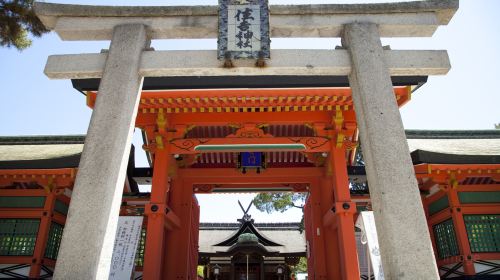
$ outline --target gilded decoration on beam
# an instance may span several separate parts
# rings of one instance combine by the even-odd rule
[[[156,148],[161,149],[163,149],[164,148],[163,139],[161,135],[157,135],[155,138],[156,142]]]
[[[177,148],[188,152],[192,152],[196,146],[205,144],[209,142],[211,140],[209,139],[182,139],[178,140],[175,140],[171,141],[171,144]]]
[[[300,137],[298,138],[289,138],[289,140],[295,143],[298,143],[303,144],[306,146],[308,150],[314,150],[319,148],[329,143],[329,139],[325,137],[326,138],[320,137]]]

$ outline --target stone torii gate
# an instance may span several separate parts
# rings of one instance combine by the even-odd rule
[[[224,68],[215,51],[154,51],[148,47],[151,39],[217,38],[217,6],[171,7],[122,7],[69,5],[45,3],[35,3],[35,10],[47,28],[55,31],[64,40],[111,40],[109,53],[65,55],[50,56],[44,72],[51,79],[101,78],[99,93],[92,116],[81,160],[53,279],[107,279],[109,271],[129,150],[142,86],[143,77],[176,76],[250,76],[297,75],[348,76],[353,97],[376,220],[383,265],[386,279],[438,279],[438,273],[423,209],[398,107],[394,97],[391,76],[445,75],[450,67],[447,51],[406,51],[384,50],[379,37],[431,37],[439,25],[447,25],[458,8],[458,0],[435,0],[431,1],[378,4],[271,6],[271,37],[342,37],[344,49],[334,50],[273,50],[265,68],[255,67],[252,61],[234,61],[234,68]]]

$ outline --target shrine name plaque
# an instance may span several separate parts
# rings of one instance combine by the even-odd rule
[[[218,47],[218,59],[270,59],[269,19],[268,0],[219,0],[219,24]]]

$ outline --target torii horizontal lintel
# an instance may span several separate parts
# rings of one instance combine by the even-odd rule
[[[458,0],[432,0],[430,1],[420,1],[393,3],[367,4],[333,4],[311,5],[280,5],[270,6],[271,28],[271,37],[340,37],[345,24],[356,22],[372,22],[378,24],[382,37],[413,37],[432,36],[439,25],[447,25],[458,8]],[[35,7],[36,13],[48,29],[55,30],[63,40],[110,40],[114,26],[122,24],[141,23],[150,27],[152,39],[178,39],[217,38],[218,6],[172,6],[154,7],[140,6],[136,7],[71,5],[36,2]]]
[[[177,76],[191,77],[208,76],[273,76],[286,75],[293,76],[302,75],[347,76],[352,70],[349,52],[345,50],[307,50],[271,50],[271,59],[266,61],[266,67],[255,67],[255,61],[239,60],[233,62],[234,68],[223,68],[224,62],[217,60],[217,50],[185,51],[143,51],[139,72],[141,76],[148,77]],[[428,50],[386,50],[384,54],[391,76],[412,76],[445,75],[451,67],[447,52],[443,50],[432,51]],[[52,55],[48,59],[44,72],[50,79],[79,79],[98,78],[102,77],[107,55],[106,53],[94,54]]]

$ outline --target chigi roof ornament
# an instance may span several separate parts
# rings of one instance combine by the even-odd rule
[[[237,220],[239,221],[238,222],[244,223],[249,221],[253,223],[254,222],[252,218],[251,220],[251,215],[248,214],[249,211],[253,203],[253,201],[252,200],[246,210],[245,209],[242,205],[240,201],[238,199],[238,203],[244,214],[242,218]]]

